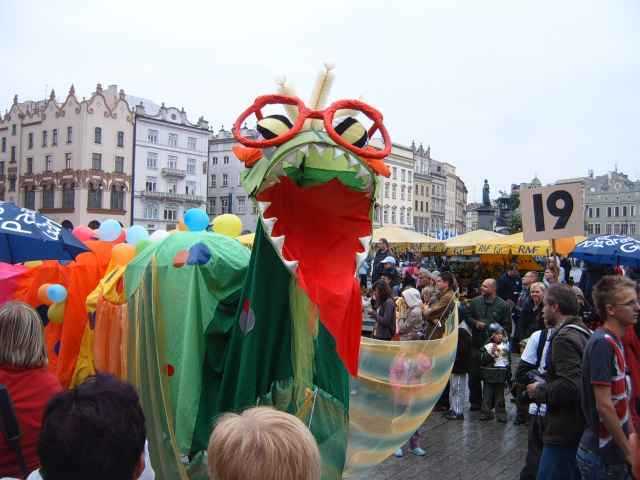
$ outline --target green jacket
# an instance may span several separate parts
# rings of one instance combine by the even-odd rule
[[[474,348],[481,348],[488,340],[488,325],[495,322],[500,324],[506,331],[509,336],[511,332],[511,310],[506,302],[500,298],[496,296],[494,300],[488,301],[481,295],[470,301],[469,316],[472,320],[471,325],[473,336],[473,344]],[[486,325],[483,331],[479,329],[475,326],[475,321],[480,321]]]

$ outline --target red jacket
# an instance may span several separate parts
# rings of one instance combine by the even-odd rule
[[[632,421],[636,432],[640,431],[640,415],[638,403],[640,399],[640,340],[637,335],[634,326],[629,326],[625,332],[622,341],[624,348],[625,358],[631,381],[632,388],[630,402],[630,408]]]
[[[58,380],[46,367],[30,369],[14,369],[7,367],[0,367],[0,383],[6,386],[12,400],[21,431],[21,442],[22,450],[29,472],[37,469],[40,465],[37,449],[38,440],[42,422],[42,417],[46,406],[51,397],[62,390]],[[0,433],[0,478],[7,476],[20,478],[22,474],[18,465],[14,451],[9,448],[4,435]]]

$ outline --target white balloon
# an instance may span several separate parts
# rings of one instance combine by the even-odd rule
[[[162,240],[170,235],[169,234],[166,230],[156,230],[150,235],[149,240],[154,241],[154,242]]]

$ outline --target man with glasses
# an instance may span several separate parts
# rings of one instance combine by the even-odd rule
[[[588,480],[611,479],[630,479],[631,452],[628,437],[631,430],[629,397],[631,393],[622,341],[626,328],[637,322],[640,309],[635,283],[627,278],[620,276],[605,276],[595,286],[593,292],[594,303],[604,324],[593,334],[586,347],[583,362],[582,395],[582,408],[586,421],[586,428],[582,436],[577,454],[577,462],[583,479]]]

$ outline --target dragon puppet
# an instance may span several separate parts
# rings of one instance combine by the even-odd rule
[[[368,256],[372,232],[372,217],[379,176],[390,176],[385,160],[393,147],[379,111],[360,100],[343,100],[324,106],[333,74],[328,67],[319,79],[310,104],[306,104],[282,83],[280,93],[258,97],[238,118],[233,127],[235,156],[247,166],[242,176],[243,186],[258,205],[259,219],[250,258],[240,255],[238,242],[207,232],[174,234],[139,256],[128,266],[125,279],[129,306],[128,377],[140,387],[142,403],[152,424],[151,451],[154,467],[162,478],[206,478],[205,451],[213,423],[219,414],[265,404],[291,413],[305,422],[318,442],[323,462],[323,479],[341,479],[347,473],[379,463],[410,436],[425,419],[446,384],[455,354],[457,334],[454,315],[446,321],[446,334],[438,341],[386,342],[361,338],[362,300],[356,273],[359,265]],[[199,244],[208,254],[203,261],[176,266],[171,259],[182,251],[190,257]],[[242,126],[255,120],[258,136]]]

